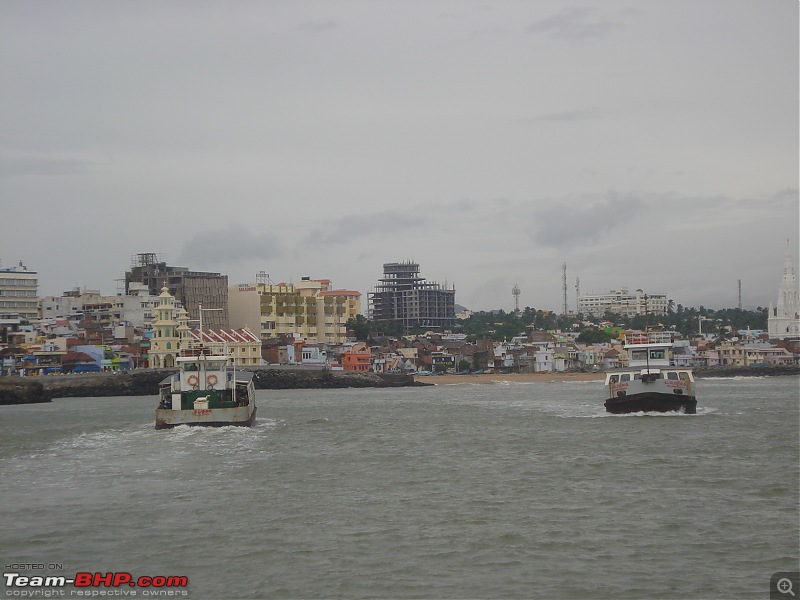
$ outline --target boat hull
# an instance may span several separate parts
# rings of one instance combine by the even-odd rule
[[[156,409],[156,418],[155,429],[167,429],[182,425],[212,427],[235,426],[252,426],[256,416],[256,405],[251,405],[232,408],[201,409],[187,410]]]
[[[613,414],[626,414],[642,412],[683,412],[687,414],[696,414],[697,401],[694,396],[684,395],[677,395],[673,393],[666,393],[651,391],[629,394],[623,396],[610,398],[605,401],[606,411]]]

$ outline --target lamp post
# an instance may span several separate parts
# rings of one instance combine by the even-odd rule
[[[698,321],[699,335],[702,336],[702,322],[711,320],[701,315],[698,317]]]

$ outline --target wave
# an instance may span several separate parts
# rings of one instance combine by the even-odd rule
[[[758,376],[754,375],[750,376],[738,375],[737,376],[727,377],[718,376],[704,377],[699,377],[698,379],[700,382],[705,381],[725,381],[762,380],[769,379],[771,376],[762,375]]]

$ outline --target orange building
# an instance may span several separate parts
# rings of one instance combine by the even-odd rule
[[[364,343],[353,344],[350,350],[345,351],[342,357],[341,362],[343,370],[362,372],[367,372],[371,370],[371,353],[369,347]]]

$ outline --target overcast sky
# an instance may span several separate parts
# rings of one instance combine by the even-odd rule
[[[263,270],[276,282],[328,277],[340,289],[372,291],[386,262],[417,261],[426,279],[456,286],[456,302],[475,310],[513,309],[512,286],[519,284],[521,306],[562,310],[562,262],[567,264],[569,306],[574,309],[576,277],[584,294],[626,287],[664,294],[684,306],[736,307],[740,278],[744,307],[775,304],[788,244],[798,266],[798,2],[794,0],[479,1],[459,0],[70,1],[2,0],[0,16],[0,267],[22,263],[39,273],[40,295],[56,295],[80,285],[113,295],[136,253],[158,252],[169,264],[227,274],[231,283],[250,282]]]

